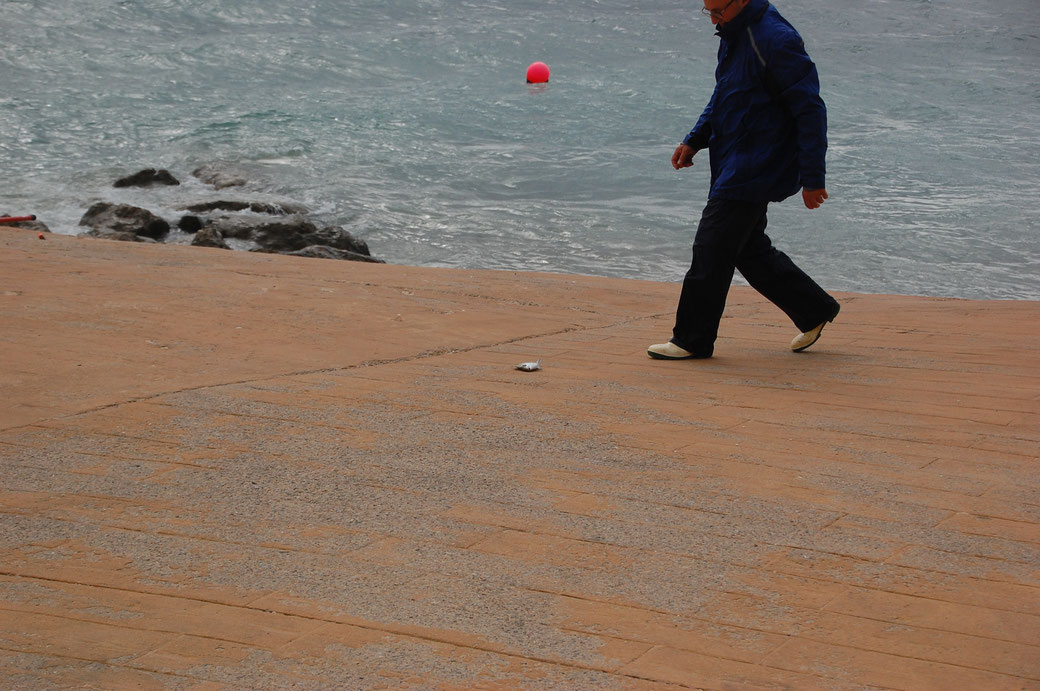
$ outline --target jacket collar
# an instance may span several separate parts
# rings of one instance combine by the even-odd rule
[[[733,19],[723,25],[719,25],[715,34],[726,40],[731,40],[739,34],[744,31],[746,27],[759,21],[764,13],[768,8],[769,4],[768,0],[750,0],[740,13]]]

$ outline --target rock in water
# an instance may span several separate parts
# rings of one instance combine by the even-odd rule
[[[194,237],[191,244],[194,246],[212,247],[226,249],[231,249],[224,240],[223,235],[215,228],[211,226],[206,226],[197,232]]]
[[[142,170],[132,175],[121,178],[116,181],[113,186],[117,188],[130,187],[148,187],[156,185],[179,185],[180,183],[168,170],[151,168]]]
[[[241,211],[248,210],[256,213],[280,216],[306,214],[310,212],[304,205],[285,202],[281,203],[231,200],[218,200],[214,201],[194,204],[182,208],[195,213],[204,213],[212,211]]]
[[[80,220],[79,225],[92,228],[88,234],[97,237],[102,237],[127,233],[157,240],[162,238],[170,231],[168,222],[144,209],[124,204],[118,205],[106,202],[98,202],[91,206]]]
[[[218,189],[223,189],[229,187],[242,186],[246,184],[247,180],[235,172],[222,167],[216,164],[207,164],[195,169],[191,174],[203,182],[211,185]]]
[[[203,226],[202,220],[198,216],[192,215],[184,215],[178,222],[178,228],[185,233],[193,234],[199,231]]]
[[[294,223],[269,223],[257,229],[253,239],[263,248],[279,252],[293,252],[314,245],[325,246],[362,255],[371,255],[366,242],[356,238],[340,226],[329,226],[320,229],[305,220]]]
[[[374,263],[385,263],[385,261],[367,255],[323,245],[311,245],[295,251],[281,253],[291,256],[332,259],[355,261]]]

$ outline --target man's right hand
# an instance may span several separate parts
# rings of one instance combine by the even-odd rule
[[[679,170],[679,169],[693,166],[693,158],[696,153],[695,149],[685,144],[680,144],[674,151],[671,161],[674,169]]]

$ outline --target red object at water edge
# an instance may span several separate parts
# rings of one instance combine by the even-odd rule
[[[526,75],[526,79],[528,83],[545,83],[549,81],[550,73],[549,67],[543,62],[533,62],[528,68]]]
[[[35,215],[29,215],[27,216],[10,216],[0,217],[0,224],[8,223],[12,223],[37,220]]]

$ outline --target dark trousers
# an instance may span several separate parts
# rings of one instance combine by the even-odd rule
[[[765,232],[767,203],[710,199],[703,212],[694,241],[691,266],[684,279],[671,342],[699,357],[711,357],[734,270],[739,270],[749,284],[788,315],[802,333],[836,317],[839,304],[785,255],[774,247]]]

